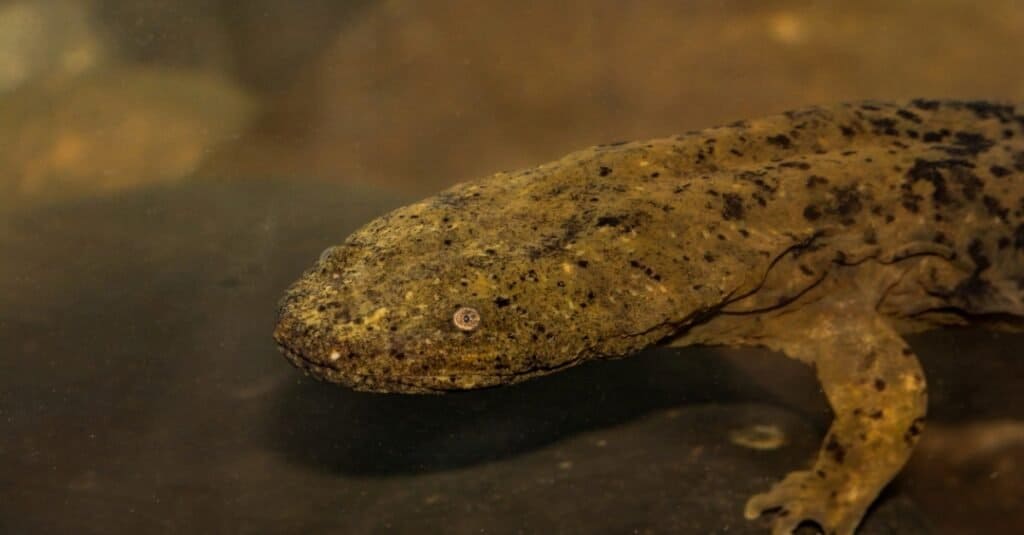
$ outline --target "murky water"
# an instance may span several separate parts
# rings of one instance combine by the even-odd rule
[[[443,1],[422,4],[305,1],[301,3],[97,2],[0,2],[0,34],[25,36],[0,41],[0,406],[0,531],[13,533],[134,532],[764,533],[764,525],[742,520],[746,497],[811,457],[831,417],[809,369],[763,351],[654,350],[630,359],[596,363],[514,387],[433,397],[370,395],[308,380],[281,358],[270,337],[279,296],[321,251],[372,218],[451,182],[496,170],[536,164],[591,143],[667,134],[817,102],[922,96],[1024,99],[1023,11],[1013,2],[967,3],[683,2],[553,4]],[[930,376],[932,420],[918,453],[870,514],[862,533],[1018,533],[1024,526],[1023,337],[949,329],[911,339]],[[763,451],[729,438],[768,422],[787,438],[783,446]]]

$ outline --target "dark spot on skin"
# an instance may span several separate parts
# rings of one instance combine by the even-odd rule
[[[846,137],[853,137],[855,134],[855,130],[849,126],[841,125],[840,128],[842,135]]]
[[[731,193],[725,193],[723,196],[722,218],[726,220],[741,220],[744,216],[744,208],[741,197],[737,194]]]
[[[1024,250],[1024,223],[1017,226],[1014,232],[1014,245],[1015,249],[1020,250]]]
[[[875,133],[882,133],[886,135],[895,136],[899,134],[895,127],[896,125],[895,120],[888,118],[880,118],[878,119],[871,119],[870,122],[875,128]]]
[[[913,444],[922,431],[924,423],[924,418],[918,418],[914,420],[905,433],[904,438],[905,442],[909,444]]]
[[[611,168],[605,166],[601,166],[599,169],[599,175],[602,177],[608,176],[612,172]]]
[[[800,270],[804,275],[809,276],[813,275],[815,273],[809,267],[803,264],[800,264],[799,267]]]
[[[503,308],[507,306],[511,303],[511,299],[504,297],[498,297],[494,299],[494,304],[499,308]]]
[[[956,146],[943,149],[948,153],[955,156],[976,155],[988,150],[996,143],[979,134],[970,132],[955,132],[953,143]]]
[[[1000,104],[984,101],[969,101],[963,103],[963,107],[975,113],[977,117],[983,119],[996,118],[1005,123],[1013,117],[1014,113],[1014,107],[1009,105]]]
[[[819,219],[821,215],[820,209],[813,205],[809,205],[804,208],[803,215],[808,221],[815,221]]]
[[[806,188],[814,188],[818,185],[824,185],[828,184],[828,179],[824,177],[817,175],[810,175],[806,182]]]
[[[880,392],[885,390],[886,386],[886,382],[882,379],[877,377],[874,381],[874,388],[878,391]]]
[[[834,189],[833,192],[836,198],[836,211],[841,218],[844,224],[853,224],[852,217],[858,214],[862,210],[862,205],[859,193],[853,185],[847,187]]]
[[[906,357],[912,357],[913,353],[911,349],[905,347],[901,349],[901,354]]]
[[[957,159],[937,160],[931,160],[917,159],[912,167],[905,173],[906,181],[900,186],[903,193],[902,203],[904,207],[913,212],[917,211],[917,204],[920,200],[920,196],[913,192],[913,185],[919,181],[927,181],[933,185],[932,201],[937,205],[943,205],[951,203],[953,199],[947,184],[947,177],[961,187],[962,194],[969,200],[973,200],[983,185],[982,181],[969,170],[973,166],[966,161]]]
[[[1007,248],[1011,244],[1011,240],[1008,236],[1004,236],[999,238],[997,245],[999,250],[1003,250]]]
[[[661,175],[660,174],[659,172],[654,172],[649,175],[651,179],[652,178],[657,178]]]
[[[801,170],[808,170],[811,166],[806,162],[783,162],[779,164],[779,168],[795,168]]]
[[[584,260],[580,259],[582,260],[577,260],[577,265],[582,268],[586,268],[588,265],[588,261]]]
[[[884,414],[885,413],[881,410],[877,410],[869,414],[869,418],[873,419],[874,420],[879,420],[883,418]]]
[[[924,142],[933,143],[940,142],[944,136],[940,132],[936,132],[926,132],[922,139]]]
[[[897,115],[904,119],[917,123],[919,123],[923,120],[916,114],[908,110],[901,109],[896,111]]]
[[[452,240],[448,239],[446,239],[442,242],[445,246],[449,246],[452,244]]]
[[[1009,169],[996,165],[990,166],[990,173],[997,178],[1001,178],[1006,176],[1011,173]]]
[[[620,222],[620,218],[613,216],[602,216],[598,218],[596,226],[600,227],[609,226],[613,227],[618,225]]]
[[[968,254],[975,265],[975,274],[980,273],[987,269],[991,266],[991,263],[984,253],[984,246],[980,239],[975,238],[968,246]]]
[[[706,252],[703,256],[704,260],[709,263],[713,263],[715,261],[715,257],[710,252]]]
[[[1003,207],[997,199],[986,194],[982,199],[984,205],[988,213],[999,218],[1005,223],[1007,220],[1009,210]]]
[[[927,111],[933,111],[938,109],[940,103],[935,100],[916,99],[912,101],[912,105],[913,105],[919,109]]]
[[[790,138],[783,134],[778,134],[780,135],[766,137],[766,142],[772,145],[778,146],[783,149],[787,149],[791,148],[792,144]]]
[[[830,453],[834,459],[838,464],[842,464],[845,460],[846,450],[838,441],[834,435],[830,435],[825,447],[826,451]]]

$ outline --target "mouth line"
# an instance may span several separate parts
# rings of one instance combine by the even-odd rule
[[[382,392],[441,393],[494,387],[518,382],[533,373],[482,373],[422,374],[396,374],[378,375],[347,371],[310,359],[300,352],[291,349],[283,345],[278,346],[287,359],[297,367],[309,371],[315,378],[341,384],[360,391]],[[472,387],[459,386],[459,382],[450,382],[452,376],[462,378],[480,378],[480,382]]]

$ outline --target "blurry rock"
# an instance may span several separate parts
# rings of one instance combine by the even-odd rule
[[[78,0],[52,0],[43,2],[36,0],[24,0],[0,3],[0,93],[14,89],[31,80],[63,78],[81,74],[105,62],[110,51],[99,35],[89,14],[89,3]]]
[[[279,93],[289,88],[301,70],[309,66],[337,36],[339,29],[346,27],[359,17],[369,0],[303,0],[284,2],[277,0],[250,0],[243,2],[224,0],[221,11],[233,55],[233,72],[246,86],[262,93]]]
[[[192,172],[211,148],[238,135],[251,115],[252,105],[244,94],[224,80],[169,70],[119,70],[100,73],[56,84],[37,84],[25,87],[0,99],[0,194],[7,198],[27,200],[77,196],[120,190],[142,184],[176,180]]]
[[[1024,13],[1010,0],[991,2],[983,10],[952,0],[930,2],[925,14],[917,4],[876,0],[846,3],[797,1],[752,2],[678,2],[667,0],[627,4],[605,0],[583,3],[441,0],[434,2],[380,2],[366,8],[341,34],[313,71],[294,85],[289,96],[278,102],[256,132],[216,160],[208,171],[243,176],[278,173],[380,183],[420,191],[499,170],[537,164],[594,143],[665,135],[824,101],[921,96],[1011,98],[1024,96],[1024,47],[1017,46],[1024,29]]]
[[[93,0],[95,4],[94,13],[108,33],[112,42],[123,59],[133,62],[220,73],[226,72],[232,65],[231,50],[219,2],[203,0]]]
[[[275,0],[251,0],[243,2],[224,0],[94,0],[96,14],[125,60],[232,74],[249,90],[260,93],[278,93],[288,88],[300,71],[317,58],[334,39],[339,29],[350,22],[353,15],[360,12],[368,0],[298,0],[287,2]]]

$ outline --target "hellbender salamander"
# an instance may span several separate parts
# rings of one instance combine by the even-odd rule
[[[868,506],[906,461],[921,432],[926,410],[926,387],[920,364],[900,334],[973,321],[999,328],[1019,328],[1024,309],[1024,107],[983,102],[916,100],[903,103],[867,102],[806,109],[665,139],[597,146],[535,168],[465,183],[374,220],[326,252],[283,298],[275,338],[289,360],[312,375],[364,391],[435,392],[510,384],[594,359],[625,356],[657,343],[764,346],[814,366],[835,417],[811,469],[791,473],[746,504],[746,517],[769,516],[775,534],[789,533],[803,521],[814,521],[831,534],[852,534]]]

